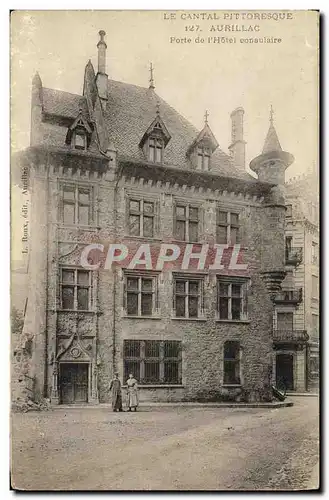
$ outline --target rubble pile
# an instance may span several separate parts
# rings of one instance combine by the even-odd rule
[[[24,400],[18,397],[15,401],[12,402],[12,411],[16,413],[25,413],[29,411],[47,411],[51,409],[50,403],[50,399],[42,399],[41,401],[37,402],[30,400],[31,399]]]

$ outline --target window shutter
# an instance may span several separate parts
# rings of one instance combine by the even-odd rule
[[[219,285],[220,283],[218,279],[216,279],[216,313],[216,317],[219,318],[220,318],[220,300]]]
[[[126,280],[124,277],[121,284],[122,296],[122,306],[125,313],[127,313],[127,293]]]
[[[176,315],[176,283],[175,279],[172,280],[173,286],[172,285],[173,301],[172,306],[173,308],[173,313],[175,317]]]
[[[204,280],[201,280],[200,283],[200,316],[204,316],[204,309],[205,311],[204,302]]]
[[[155,313],[158,314],[159,312],[159,306],[160,308],[159,302],[159,298],[158,281],[158,277],[156,277],[153,279],[154,293],[154,297]]]
[[[250,280],[247,281],[247,282],[243,284],[242,289],[242,295],[243,299],[242,302],[242,318],[244,319],[248,319],[248,300],[250,292]]]

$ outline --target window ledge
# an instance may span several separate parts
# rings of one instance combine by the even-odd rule
[[[177,317],[173,317],[170,319],[174,320],[183,321],[193,321],[206,322],[207,320],[207,318],[193,318]]]
[[[138,389],[144,389],[144,388],[148,389],[167,388],[184,388],[185,386],[181,384],[138,384]],[[126,388],[129,387],[125,384],[126,385],[122,385],[122,388]]]
[[[239,320],[221,319],[215,319],[216,323],[226,323],[249,324],[251,323],[251,320]]]
[[[57,309],[57,312],[80,313],[86,313],[93,314],[97,314],[97,312],[96,310],[92,310],[74,309]]]
[[[222,387],[225,388],[241,388],[242,386],[242,384],[222,384]]]
[[[176,243],[181,244],[185,244],[202,245],[208,243],[204,241],[193,241],[185,240],[173,239],[172,242],[174,244]]]
[[[163,241],[163,239],[159,237],[138,236],[133,235],[125,234],[123,238],[126,239],[131,239],[139,241],[146,241],[144,240],[151,241]]]
[[[133,319],[150,320],[160,320],[163,319],[159,316],[148,316],[130,315],[125,314],[121,316],[121,317],[125,319]]]
[[[92,230],[96,231],[102,228],[99,227],[101,226],[94,225],[90,225],[74,224],[70,224],[58,223],[58,227],[61,229],[73,229]]]

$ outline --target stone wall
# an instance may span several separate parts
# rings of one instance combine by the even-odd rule
[[[46,331],[38,327],[34,353],[36,383],[41,388],[46,375],[46,396],[50,398],[56,379],[56,358],[66,341],[78,328],[85,348],[89,342],[91,347],[88,353],[94,389],[93,395],[99,402],[108,402],[110,398],[108,386],[114,370],[118,370],[122,379],[123,373],[123,341],[127,339],[181,340],[183,353],[183,378],[181,387],[173,388],[166,387],[141,389],[141,399],[146,400],[202,400],[239,398],[252,400],[271,397],[269,389],[271,380],[272,358],[272,328],[273,306],[261,274],[264,267],[264,258],[272,253],[271,266],[281,267],[281,251],[284,231],[281,210],[276,211],[275,207],[265,210],[263,201],[226,193],[210,194],[205,192],[189,193],[176,186],[158,186],[140,182],[133,184],[123,179],[116,190],[116,178],[110,171],[104,176],[83,176],[49,165],[49,186],[37,184],[41,194],[34,203],[40,216],[34,223],[38,228],[47,215],[48,232],[37,262],[41,273],[47,272],[47,284],[41,278],[35,289],[42,291],[42,301],[35,310],[39,321],[47,308]],[[94,294],[94,312],[77,314],[71,320],[68,313],[59,311],[58,280],[60,265],[79,265],[79,256],[84,244],[92,242],[126,241],[126,196],[133,191],[143,196],[154,196],[158,201],[158,241],[173,242],[173,206],[177,199],[191,201],[199,203],[203,213],[200,229],[202,241],[212,243],[216,233],[215,218],[217,202],[229,210],[239,210],[240,216],[244,262],[248,264],[251,281],[248,298],[249,308],[249,320],[240,322],[216,320],[216,274],[205,274],[205,319],[173,319],[172,308],[173,283],[171,273],[166,271],[159,275],[159,287],[160,319],[133,319],[124,317],[123,304],[122,272],[119,268],[114,272],[103,270],[93,272]],[[95,189],[94,209],[97,216],[93,228],[68,228],[60,224],[59,217],[60,194],[59,189],[60,181],[65,180],[92,183]],[[240,340],[242,352],[242,388],[223,387],[223,347],[226,340]],[[48,209],[41,202],[49,189]],[[272,229],[272,238],[266,240],[264,236],[270,225]],[[34,304],[35,297],[30,304],[30,315]],[[278,252],[272,252],[274,246],[279,246]],[[36,284],[37,271],[31,283]],[[35,296],[35,290],[30,289],[30,296]],[[234,275],[234,271],[224,271],[228,274]]]

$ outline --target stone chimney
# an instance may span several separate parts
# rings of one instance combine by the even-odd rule
[[[96,83],[99,97],[100,97],[103,110],[106,108],[108,97],[108,76],[106,72],[106,52],[107,46],[104,40],[105,35],[106,35],[105,31],[101,30],[99,32],[100,39],[97,45],[98,53],[98,71],[96,77]]]
[[[246,143],[243,138],[243,121],[244,109],[241,107],[237,107],[231,114],[231,144],[229,147],[230,152],[235,166],[245,169],[245,145]]]

